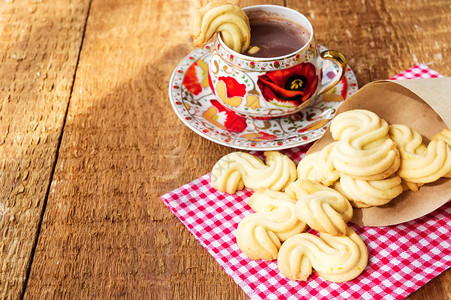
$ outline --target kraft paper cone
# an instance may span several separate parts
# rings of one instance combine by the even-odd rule
[[[451,78],[436,78],[432,79],[417,79],[393,81],[379,81],[367,84],[348,99],[338,108],[337,114],[354,109],[365,109],[375,112],[379,117],[384,119],[390,124],[404,124],[414,129],[423,135],[426,145],[431,137],[445,128],[451,128]],[[398,224],[418,218],[431,212],[448,202],[451,198],[451,179],[442,178],[436,182],[424,185],[416,192],[408,191],[403,193],[384,206],[358,209],[354,208],[354,216],[351,222],[361,225],[370,226],[385,226]],[[333,141],[329,128],[320,140],[311,147],[307,153],[318,151]]]

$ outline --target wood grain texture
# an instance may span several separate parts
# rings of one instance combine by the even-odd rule
[[[209,2],[194,0],[124,0],[84,1],[32,3],[35,19],[28,19],[26,2],[10,1],[7,9],[0,7],[3,19],[13,20],[0,25],[2,41],[8,42],[0,47],[0,71],[7,84],[1,87],[0,150],[7,154],[1,168],[0,187],[4,216],[0,215],[1,253],[13,253],[2,257],[1,296],[18,297],[24,280],[46,190],[51,185],[24,296],[28,299],[54,298],[84,299],[88,298],[105,299],[123,298],[140,299],[247,299],[244,293],[160,200],[159,196],[207,173],[220,157],[233,151],[202,138],[186,127],[174,114],[168,100],[167,87],[172,72],[181,59],[193,50],[187,27],[193,9]],[[361,86],[373,80],[388,78],[417,63],[431,63],[431,67],[444,75],[451,76],[451,12],[448,1],[300,1],[230,1],[243,6],[266,3],[285,5],[303,12],[312,21],[319,43],[344,52]],[[410,299],[438,299],[451,298],[449,269],[412,295]],[[56,164],[51,173],[75,67],[76,75]],[[24,32],[37,30],[42,21],[42,28],[27,39]],[[85,36],[81,34],[89,7]],[[76,61],[82,38],[83,44],[78,65]]]
[[[53,168],[59,139],[64,121],[76,67],[87,10],[87,1],[70,2],[72,1],[2,1],[0,8],[0,179],[0,299],[19,299],[24,288],[38,232]]]
[[[215,299],[244,298],[242,292],[159,199],[162,194],[192,180],[208,171],[210,165],[228,150],[209,142],[193,133],[176,118],[167,99],[168,80],[177,63],[193,49],[186,27],[190,17],[190,8],[198,4],[193,1],[118,1],[93,1],[87,25],[86,32],[58,160],[25,297],[29,299],[41,298],[52,295],[58,298],[98,298],[105,299],[123,297],[148,299],[157,296],[166,299],[208,298]]]

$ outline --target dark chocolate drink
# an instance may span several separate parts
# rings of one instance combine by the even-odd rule
[[[255,53],[246,53],[246,55],[263,58],[277,57],[289,54],[300,49],[308,42],[310,35],[306,29],[300,25],[280,18],[257,18],[253,19],[250,19],[251,35],[250,47],[256,46],[261,49]]]

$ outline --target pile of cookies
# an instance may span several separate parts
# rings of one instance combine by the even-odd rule
[[[407,190],[417,191],[421,185],[433,182],[442,177],[446,177],[451,169],[451,142],[446,135],[447,129],[433,137],[430,143],[426,146],[421,135],[416,131],[403,124],[394,124],[390,125],[371,111],[365,110],[352,110],[337,115],[331,122],[330,130],[335,141],[318,152],[307,155],[299,164],[297,168],[299,178],[312,180],[334,188],[343,194],[351,202],[354,207],[363,207],[378,206],[386,204],[403,192]]]
[[[451,132],[447,128],[432,138],[426,147],[420,134],[407,126],[399,124],[390,125],[371,111],[358,109],[341,113],[333,119],[330,128],[334,141],[320,151],[306,155],[297,166],[287,156],[275,151],[265,152],[266,163],[254,156],[243,152],[235,152],[225,156],[216,163],[211,173],[211,182],[218,191],[232,194],[246,187],[255,191],[247,203],[256,212],[244,218],[238,225],[236,237],[239,248],[250,258],[256,260],[276,260],[281,273],[291,280],[307,280],[314,269],[320,277],[333,282],[340,282],[352,280],[364,271],[368,261],[368,252],[363,240],[346,224],[353,217],[353,207],[364,207],[384,205],[406,190],[416,191],[424,184],[432,182],[442,177],[451,177]],[[309,227],[319,232],[319,236],[304,232]]]

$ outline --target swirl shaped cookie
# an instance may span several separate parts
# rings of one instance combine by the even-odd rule
[[[371,145],[369,142],[377,141],[386,138],[388,133],[388,124],[376,114],[368,110],[360,109],[354,109],[356,110],[351,110],[338,114],[332,121],[330,127],[331,133],[334,140],[341,140],[357,132],[361,133],[353,139],[354,143],[358,143],[361,148],[367,147],[371,149]],[[373,136],[365,136],[365,133],[369,133]]]
[[[393,140],[391,140],[388,134],[388,125],[386,121],[380,118],[373,112],[366,110],[357,109],[344,112],[338,115],[332,120],[330,128],[333,138],[338,141],[335,146],[332,153],[334,166],[341,173],[356,178],[364,180],[377,180],[386,178],[393,174],[399,168],[400,162],[399,153]]]
[[[342,175],[339,182],[335,183],[334,188],[346,197],[351,202],[352,206],[359,208],[374,206],[380,206],[388,203],[403,192],[402,180],[399,176],[393,175],[389,178],[380,180],[370,181],[355,179],[348,176]]]
[[[449,129],[443,129],[443,130],[432,137],[431,140],[442,140],[446,142],[447,144],[451,145],[451,130]]]
[[[431,140],[441,140],[445,141],[451,148],[451,130],[447,129],[443,129],[442,131],[432,137]],[[444,177],[451,178],[451,171],[444,175]]]
[[[419,155],[423,155],[427,148],[423,142],[422,137],[417,131],[411,130],[408,126],[400,124],[393,124],[389,126],[389,135],[393,138],[396,136],[397,147],[399,150],[404,149],[405,151],[400,152],[401,158],[401,164],[404,156],[406,159],[406,153],[414,153]],[[410,182],[403,178],[402,183],[404,191],[410,190],[415,192],[419,190],[423,183],[418,183]]]
[[[363,272],[368,262],[368,251],[364,242],[352,229],[348,228],[345,236],[335,237],[325,233],[320,233],[319,237],[315,235],[307,233],[298,234],[290,238],[284,242],[280,249],[277,262],[280,272],[286,277],[292,280],[297,280],[306,281],[314,269],[321,278],[334,282],[345,282],[353,279]]]
[[[405,125],[399,124],[392,124],[389,133],[391,138],[395,141],[401,155],[401,164],[397,173],[401,178],[407,182],[416,183],[420,184],[433,182],[444,176],[451,171],[451,148],[444,140],[432,140],[426,148],[422,143],[422,139],[419,133]]]
[[[249,205],[257,212],[247,216],[239,223],[236,233],[237,244],[242,251],[250,258],[254,260],[262,259],[268,261],[276,259],[282,242],[294,235],[303,232],[308,227],[295,216],[295,200],[291,199],[284,193],[270,190],[258,190],[249,198]]]
[[[242,152],[233,152],[221,158],[214,166],[211,173],[211,181],[213,186],[219,191],[234,194],[237,190],[241,190],[244,186],[254,190],[261,188],[266,188],[278,191],[282,191],[292,182],[297,178],[296,164],[287,156],[275,151],[268,151],[264,153],[266,160],[266,164],[256,157],[250,154]]]
[[[421,155],[425,152],[427,148],[423,141],[421,134],[407,126],[402,124],[393,124],[389,126],[389,135],[396,143],[398,147],[401,152],[401,155],[406,154],[416,154]]]
[[[333,236],[340,236],[346,234],[347,227],[346,223],[353,217],[353,210],[351,204],[343,195],[331,188],[325,187],[318,183],[307,180],[298,180],[288,186],[285,192],[289,197],[297,200],[295,207],[296,216],[312,228],[320,232],[328,233]]]
[[[331,153],[334,147],[335,143],[330,143],[320,151],[315,152],[307,155],[300,161],[297,167],[298,179],[306,179],[321,183],[326,186],[329,186],[339,179],[340,174],[335,168],[333,162]]]
[[[196,12],[191,20],[190,27],[190,32],[193,38],[193,44],[197,47],[203,47],[211,38],[216,32],[220,32],[222,39],[227,46],[237,52],[244,52],[249,48],[250,38],[250,29],[249,20],[246,14],[240,7],[224,1],[219,1],[210,3],[198,10]]]

